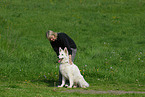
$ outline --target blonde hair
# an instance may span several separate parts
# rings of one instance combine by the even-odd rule
[[[53,35],[56,39],[57,37],[57,33],[54,32],[50,30],[47,32],[46,31],[46,36],[50,41],[50,36],[52,36]]]

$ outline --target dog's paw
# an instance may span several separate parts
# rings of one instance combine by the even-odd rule
[[[68,84],[66,84],[65,87],[68,87]]]
[[[77,88],[77,86],[73,86],[73,88]]]
[[[56,86],[59,87],[64,87],[62,86]]]
[[[72,88],[72,86],[68,86],[67,88]]]

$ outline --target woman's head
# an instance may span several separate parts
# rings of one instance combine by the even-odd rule
[[[46,33],[46,37],[47,37],[49,41],[55,41],[57,38],[57,33],[54,32],[50,30],[47,32]]]

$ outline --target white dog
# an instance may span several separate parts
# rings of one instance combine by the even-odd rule
[[[59,63],[61,63],[59,68],[62,75],[62,84],[59,86],[57,87],[63,87],[65,84],[66,79],[68,79],[70,84],[71,85],[67,87],[69,88],[73,88],[72,87],[74,84],[75,82],[80,87],[84,88],[89,87],[89,85],[85,80],[81,74],[79,69],[76,65],[72,63],[72,64],[73,65],[69,64],[69,57],[68,52],[66,47],[63,51],[60,47],[59,49],[59,59],[61,59],[61,62]]]

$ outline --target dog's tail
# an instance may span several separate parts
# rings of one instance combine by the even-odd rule
[[[82,77],[79,81],[80,87],[84,88],[89,87],[89,85],[85,80],[83,77],[82,75]]]
[[[89,87],[89,84],[85,81],[84,85],[85,84],[84,86],[86,87]]]
[[[84,80],[85,81],[83,86],[84,88],[89,87],[89,84]]]

